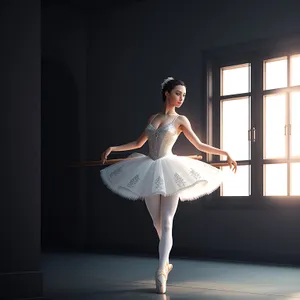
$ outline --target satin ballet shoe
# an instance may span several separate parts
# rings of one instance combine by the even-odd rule
[[[156,292],[156,293],[161,294],[165,294],[166,292],[167,274],[166,270],[164,269],[158,269],[155,274]]]
[[[166,263],[164,270],[162,269],[158,269],[155,276],[156,285],[156,289],[157,293],[162,294],[166,293],[166,284],[168,279],[168,275],[171,270],[173,269],[173,265],[171,264]]]

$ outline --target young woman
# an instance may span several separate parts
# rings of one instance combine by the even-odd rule
[[[173,267],[169,262],[169,255],[173,244],[172,233],[173,219],[177,209],[179,199],[183,201],[197,199],[216,190],[222,184],[222,171],[206,163],[187,157],[174,155],[171,150],[181,132],[200,151],[217,155],[225,155],[231,169],[236,172],[237,164],[226,151],[210,146],[201,142],[194,132],[187,117],[178,114],[175,109],[182,107],[186,94],[186,87],[183,81],[168,77],[162,84],[161,92],[164,105],[162,112],[151,116],[145,129],[137,140],[127,144],[111,147],[104,151],[101,158],[104,164],[110,152],[131,150],[141,148],[148,139],[149,154],[145,155],[138,153],[131,154],[129,158],[101,170],[100,175],[105,185],[114,192],[123,197],[134,200],[139,199],[144,199],[148,210],[159,238],[159,261],[158,268],[155,274],[156,289],[157,293],[165,293],[168,275]]]

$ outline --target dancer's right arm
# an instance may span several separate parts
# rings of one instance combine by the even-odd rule
[[[144,131],[136,140],[129,143],[117,146],[113,146],[108,148],[102,153],[101,158],[102,163],[104,164],[107,159],[108,155],[112,152],[119,152],[124,151],[137,149],[142,147],[148,139],[145,129]],[[148,122],[148,124],[150,123],[153,118],[153,116],[151,116]]]

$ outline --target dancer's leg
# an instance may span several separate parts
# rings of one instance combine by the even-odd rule
[[[173,228],[173,221],[178,205],[179,197],[178,193],[174,195],[165,197],[161,196],[161,226],[162,230],[160,243],[159,244],[159,269],[164,269],[167,262],[169,262],[169,255],[172,248],[173,242],[172,230]]]
[[[160,195],[154,195],[145,198],[145,203],[153,222],[153,224],[157,232],[159,239],[161,239],[161,229],[162,231],[161,224],[161,204]]]

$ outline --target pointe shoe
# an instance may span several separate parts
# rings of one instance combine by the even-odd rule
[[[165,269],[158,269],[155,274],[156,290],[157,293],[160,294],[165,294],[166,292],[166,285],[168,274]]]
[[[166,263],[164,270],[160,269],[158,269],[155,276],[156,284],[156,289],[157,293],[162,294],[166,293],[166,282],[167,284],[168,276],[169,272],[173,269],[173,265],[171,264]]]

